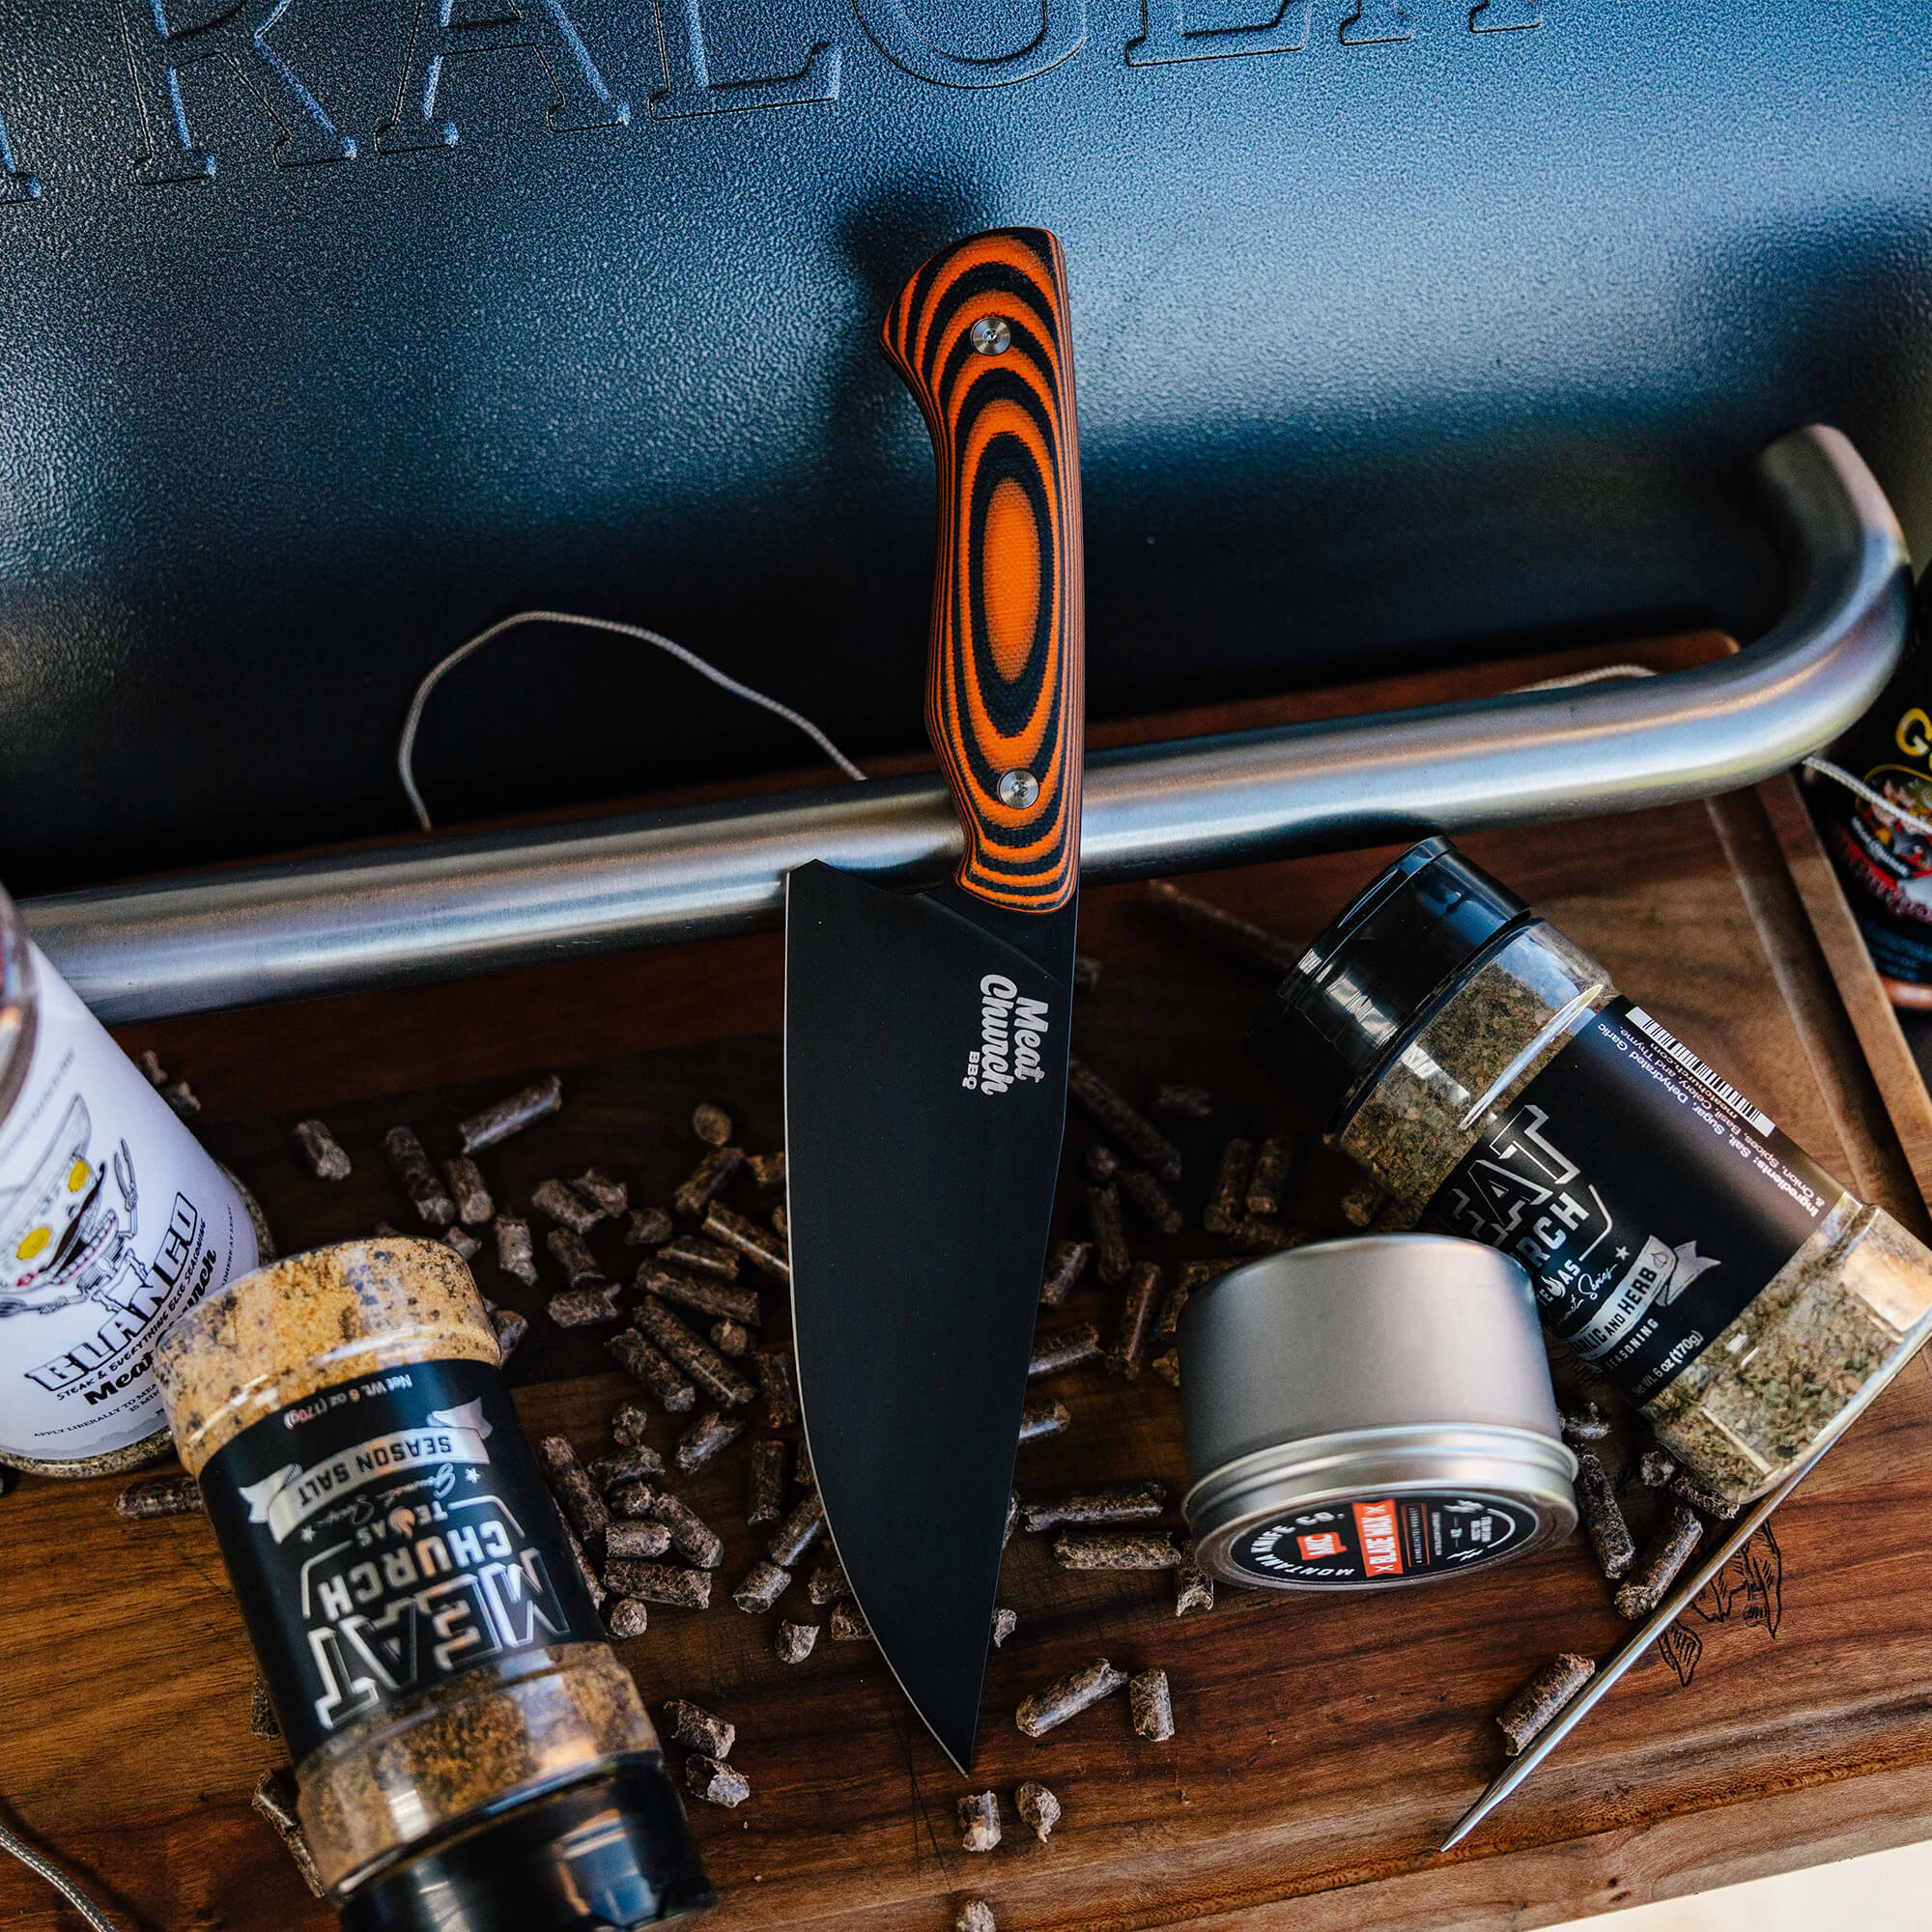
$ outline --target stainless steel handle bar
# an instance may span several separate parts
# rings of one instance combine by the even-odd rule
[[[1788,433],[1760,456],[1757,481],[1788,564],[1787,608],[1771,632],[1733,657],[1656,678],[1183,740],[1100,753],[1087,766],[1081,866],[1094,884],[1251,862],[1289,852],[1634,809],[1739,787],[1785,768],[1838,735],[1878,696],[1906,639],[1909,578],[1902,534],[1881,490],[1847,439],[1828,427]],[[458,837],[360,854],[146,881],[29,900],[20,908],[29,931],[97,1013],[110,1023],[454,977],[571,954],[654,945],[778,925],[787,870],[812,858],[909,885],[936,880],[960,854],[960,831],[939,779],[915,777],[511,833]]]

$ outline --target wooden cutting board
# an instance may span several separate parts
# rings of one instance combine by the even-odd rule
[[[1224,1591],[1214,1611],[1176,1621],[1170,1577],[1061,1574],[1038,1538],[1014,1537],[1003,1593],[1021,1622],[990,1666],[973,1785],[944,1763],[869,1645],[821,1642],[804,1667],[780,1665],[770,1647],[779,1614],[741,1614],[726,1594],[761,1548],[744,1525],[745,1443],[682,1487],[728,1546],[713,1610],[653,1609],[649,1634],[621,1649],[651,1706],[683,1694],[734,1720],[753,1799],[737,1812],[692,1806],[724,1926],[942,1932],[966,1897],[986,1897],[1009,1932],[1152,1926],[1526,1926],[1919,1837],[1932,1789],[1932,1378],[1915,1364],[1680,1626],[1669,1662],[1654,1651],[1520,1794],[1451,1859],[1432,1849],[1502,1762],[1492,1714],[1555,1650],[1608,1651],[1623,1631],[1582,1543],[1447,1588],[1339,1601]],[[483,1157],[498,1205],[520,1206],[539,1179],[599,1163],[659,1204],[701,1152],[687,1121],[700,1098],[726,1105],[752,1151],[780,1146],[779,943],[763,936],[428,987],[128,1029],[199,1091],[207,1141],[256,1188],[285,1248],[412,1223],[377,1148],[383,1130],[406,1120],[441,1154],[462,1113],[554,1065],[565,1076],[564,1113]],[[0,1818],[60,1856],[127,1925],[243,1932],[329,1923],[247,1800],[277,1749],[247,1731],[251,1664],[212,1535],[200,1518],[131,1526],[112,1513],[119,1481],[23,1481],[0,1504]],[[1924,1231],[1932,1110],[1788,781],[1704,804],[1471,838],[1466,847],[1587,949],[1850,1186]],[[1081,949],[1103,962],[1099,988],[1075,1003],[1075,1050],[1136,1099],[1157,1079],[1203,1082],[1217,1099],[1210,1122],[1179,1122],[1189,1233],[1164,1241],[1134,1228],[1136,1255],[1170,1263],[1217,1251],[1198,1213],[1223,1138],[1310,1123],[1241,1059],[1239,1035],[1267,982],[1164,927],[1126,887],[1087,895]],[[1073,1427],[1020,1453],[1022,1494],[1095,1480],[1184,1481],[1179,1396],[1150,1376],[1129,1386],[1087,1370],[1054,1382]],[[526,1420],[600,1453],[611,1409],[631,1395],[593,1332],[557,1333],[539,1319],[513,1365]],[[1120,1697],[1033,1744],[1011,1722],[1026,1690],[1094,1656],[1170,1673],[1179,1734],[1163,1746],[1136,1739]],[[1296,941],[1311,935],[1386,856],[1363,852],[1251,867],[1187,883]],[[1095,732],[1099,741],[1471,694],[1550,673],[1548,660]],[[0,1859],[0,1929],[66,1932],[79,1921],[25,1870]],[[1316,1146],[1298,1168],[1291,1218],[1332,1234],[1348,1165]],[[288,1141],[294,1119],[326,1115],[356,1162],[346,1184],[315,1181]],[[1006,1802],[1007,1842],[985,1857],[959,1850],[955,1800],[990,1785]],[[1021,1778],[1048,1782],[1065,1808],[1050,1844],[1036,1845],[1009,1804]],[[1070,1120],[1062,1219],[1075,1233],[1087,1122]],[[481,1257],[484,1292],[536,1314],[545,1294],[511,1284]],[[1088,1284],[1065,1313],[1111,1322],[1114,1296]],[[1653,647],[1662,667],[1722,647],[1701,638]],[[783,1333],[782,1295],[769,1294],[767,1334]],[[918,1274],[920,1228],[907,1224],[907,1269]]]

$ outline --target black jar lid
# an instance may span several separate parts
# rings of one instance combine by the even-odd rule
[[[1250,1055],[1290,1091],[1331,1118],[1459,974],[1508,932],[1532,918],[1528,906],[1439,837],[1412,845],[1315,939],[1256,1018],[1247,1037]]]
[[[349,1893],[338,1914],[344,1932],[630,1932],[715,1903],[677,1793],[660,1762],[650,1760],[548,1793],[432,1844]]]

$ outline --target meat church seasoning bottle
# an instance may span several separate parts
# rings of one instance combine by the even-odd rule
[[[1255,1023],[1250,1048],[1280,1081],[1329,1112],[1327,1137],[1368,1168],[1395,1197],[1401,1217],[1506,1250],[1529,1269],[1547,1329],[1642,1410],[1664,1444],[1709,1485],[1739,1501],[1767,1490],[1813,1446],[1841,1429],[1932,1330],[1932,1254],[1885,1212],[1857,1201],[1654,1016],[1620,995],[1603,968],[1441,838],[1416,844],[1314,941]]]
[[[182,1462],[196,1476],[297,1771],[301,1820],[322,1879],[350,1932],[553,1932],[648,1925],[712,1899],[655,1734],[631,1677],[612,1653],[500,1373],[497,1339],[465,1264],[442,1243],[401,1237],[340,1244],[281,1260],[209,1298],[166,1333],[156,1361]]]
[[[91,1475],[133,1467],[167,1453],[170,1435],[151,1369],[155,1345],[167,1323],[194,1301],[257,1266],[261,1236],[241,1191],[20,929],[10,901],[0,892],[0,1462],[50,1475]]]

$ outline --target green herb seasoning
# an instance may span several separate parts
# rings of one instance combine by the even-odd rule
[[[1605,969],[1439,838],[1415,846],[1314,942],[1257,1023],[1251,1044],[1280,1079],[1333,1108],[1328,1136],[1387,1186],[1407,1221],[1484,1240],[1520,1259],[1535,1282],[1547,1329],[1643,1411],[1669,1451],[1728,1498],[1757,1495],[1855,1413],[1862,1397],[1932,1331],[1932,1254],[1882,1210],[1855,1200],[1657,1018],[1620,995]]]

